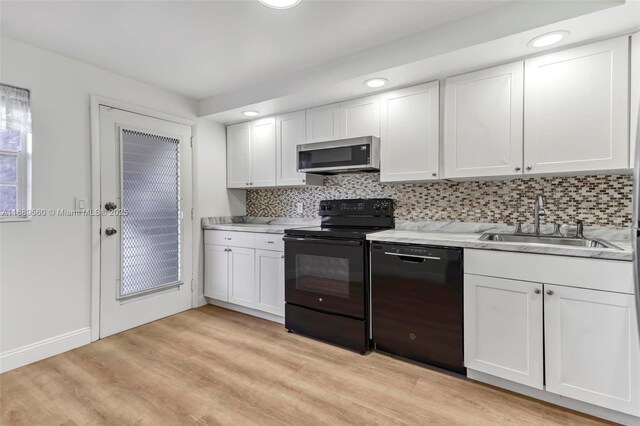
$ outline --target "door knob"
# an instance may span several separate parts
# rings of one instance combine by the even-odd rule
[[[109,236],[113,235],[117,233],[117,230],[111,227],[110,227],[105,230],[105,234]]]
[[[117,208],[117,205],[115,203],[111,202],[107,202],[104,207],[105,207],[106,210],[109,211],[113,210]]]

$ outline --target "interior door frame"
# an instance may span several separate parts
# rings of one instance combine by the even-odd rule
[[[192,137],[191,162],[192,200],[191,211],[185,211],[185,215],[189,214],[195,218],[195,207],[197,203],[197,188],[194,176],[196,175],[195,166],[194,150],[196,135],[196,120],[164,113],[112,99],[94,95],[90,95],[91,147],[91,210],[100,210],[101,181],[100,172],[101,165],[100,146],[100,106],[104,106],[188,126],[191,127]],[[91,343],[99,339],[100,325],[100,288],[101,234],[100,229],[101,217],[93,215],[91,219],[91,274],[90,319]],[[200,226],[196,227],[195,219],[192,224],[193,231],[191,258],[184,260],[192,263],[192,277],[184,277],[184,285],[190,285],[192,292],[192,307],[199,306],[199,296],[195,284],[198,270],[196,256],[197,250],[195,233]]]

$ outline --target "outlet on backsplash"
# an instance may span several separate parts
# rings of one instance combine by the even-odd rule
[[[495,223],[533,223],[533,205],[535,193],[544,194],[548,210],[543,223],[572,224],[575,218],[583,219],[586,226],[628,227],[631,223],[631,207],[633,180],[632,175],[602,175],[571,177],[534,177],[521,179],[488,181],[444,181],[416,184],[381,184],[377,173],[326,175],[323,187],[261,189],[247,190],[247,215],[252,216],[277,217],[317,217],[317,207],[321,199],[362,198],[391,198],[396,200],[395,215],[397,219],[443,221]]]

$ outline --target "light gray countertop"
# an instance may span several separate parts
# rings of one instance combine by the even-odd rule
[[[505,225],[444,222],[419,222],[397,221],[395,229],[368,234],[367,239],[373,241],[456,247],[543,254],[630,261],[633,257],[631,241],[631,233],[630,229],[586,228],[584,233],[587,237],[605,240],[621,248],[623,250],[562,246],[542,244],[481,241],[479,239],[483,232],[513,233],[513,228]],[[575,228],[564,226],[562,234],[569,235],[575,232]],[[543,227],[543,232],[550,232],[551,229]],[[529,233],[530,228],[523,229]]]
[[[233,231],[248,232],[267,233],[284,234],[285,229],[310,227],[319,226],[319,219],[291,218],[279,218],[249,217],[235,216],[233,217],[214,217],[202,218],[201,225],[203,230],[214,230]]]

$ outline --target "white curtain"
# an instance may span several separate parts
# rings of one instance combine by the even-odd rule
[[[13,130],[22,133],[31,133],[30,91],[28,90],[6,85],[0,84],[0,132]]]

